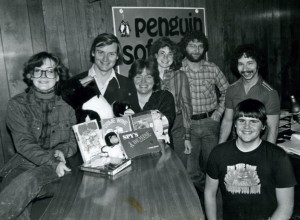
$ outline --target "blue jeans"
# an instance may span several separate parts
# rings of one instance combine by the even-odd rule
[[[37,166],[29,161],[22,159],[19,155],[15,155],[4,167],[0,172],[3,179],[1,184],[0,201],[0,219],[30,219],[30,215],[31,203],[33,199],[51,196],[53,195],[55,188],[55,184],[52,183],[59,179],[54,169],[49,166]]]
[[[175,118],[173,126],[171,130],[171,145],[176,153],[186,169],[187,167],[187,156],[188,155],[184,154],[185,148],[184,141],[185,143],[185,134],[186,130],[183,126],[183,115],[181,114],[176,114],[176,118]]]
[[[191,139],[192,149],[191,153],[188,157],[187,166],[187,170],[190,177],[194,184],[200,191],[204,191],[206,170],[206,167],[209,155],[212,150],[218,143],[220,126],[219,122],[215,121],[209,117],[205,119],[197,120],[192,120],[191,131]]]

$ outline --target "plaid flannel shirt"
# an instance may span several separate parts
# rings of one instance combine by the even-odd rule
[[[203,60],[200,61],[201,66],[199,70],[195,73],[188,65],[186,57],[181,64],[183,64],[181,69],[185,72],[188,78],[190,86],[191,98],[193,109],[193,114],[198,114],[208,112],[215,110],[221,115],[222,115],[225,109],[224,105],[225,103],[225,96],[228,85],[229,86],[228,82],[226,78],[220,69],[214,63]],[[217,87],[220,93],[220,97],[217,97],[216,88]]]

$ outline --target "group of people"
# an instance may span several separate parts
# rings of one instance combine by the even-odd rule
[[[27,91],[14,97],[9,101],[7,111],[7,125],[11,132],[17,153],[0,171],[2,179],[0,197],[0,219],[30,218],[30,204],[33,199],[53,194],[53,184],[71,170],[66,165],[66,159],[77,152],[76,143],[71,126],[93,117],[90,112],[82,109],[83,104],[95,96],[103,96],[109,104],[123,103],[129,106],[123,114],[132,114],[148,110],[158,110],[168,119],[171,139],[170,144],[179,157],[198,191],[204,193],[207,219],[216,219],[217,208],[216,203],[216,194],[219,186],[223,197],[223,219],[287,219],[291,216],[293,205],[293,188],[296,183],[291,166],[286,154],[275,145],[279,123],[280,103],[278,93],[263,80],[259,72],[264,63],[260,52],[254,45],[241,45],[234,51],[231,65],[232,70],[241,75],[240,79],[231,85],[217,65],[206,60],[206,53],[209,47],[207,37],[201,31],[190,31],[185,34],[178,44],[167,37],[162,37],[155,41],[151,47],[148,59],[137,59],[131,66],[127,77],[116,72],[116,66],[122,64],[122,47],[117,37],[109,33],[100,34],[94,39],[90,51],[91,68],[87,71],[76,75],[68,79],[65,69],[57,57],[47,52],[43,52],[33,55],[25,65],[24,76],[29,86]],[[231,141],[226,142],[230,136]]]

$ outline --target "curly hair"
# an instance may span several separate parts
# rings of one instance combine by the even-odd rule
[[[185,57],[186,53],[186,48],[188,44],[192,41],[198,40],[196,41],[201,42],[202,42],[204,48],[203,55],[208,51],[209,47],[208,40],[204,33],[202,31],[196,30],[192,30],[187,32],[186,32],[183,37],[179,43],[181,50],[184,54]]]
[[[32,87],[33,83],[31,79],[32,72],[34,71],[35,67],[41,67],[46,59],[50,59],[51,60],[55,63],[55,67],[54,69],[56,73],[59,77],[59,81],[56,84],[56,89],[55,91],[57,95],[61,95],[61,86],[65,80],[69,79],[69,73],[68,69],[64,66],[58,57],[52,54],[45,51],[43,51],[38,53],[31,56],[28,61],[24,64],[23,72],[24,82],[29,86],[26,90],[27,93],[31,87]]]
[[[145,59],[138,59],[134,61],[130,68],[128,78],[133,80],[136,75],[141,74],[142,74],[143,70],[146,69],[147,73],[153,77],[154,81],[153,91],[155,91],[159,89],[160,87],[160,82],[159,73],[157,65],[157,63],[155,60],[151,59],[143,60]]]
[[[152,45],[150,49],[149,57],[156,60],[155,56],[161,48],[167,47],[172,51],[173,55],[173,62],[170,67],[170,69],[175,70],[181,69],[180,68],[182,64],[182,54],[178,45],[168,37],[162,37],[158,39],[152,44]]]
[[[111,45],[114,43],[118,44],[117,45],[117,53],[118,59],[115,65],[116,66],[121,65],[123,62],[123,54],[121,44],[117,37],[113,34],[109,33],[101,33],[103,34],[99,34],[94,40],[90,49],[90,62],[94,63],[95,61],[95,59],[93,55],[95,53],[96,47],[102,47],[106,46]]]
[[[264,64],[265,64],[264,59],[264,57],[261,51],[258,47],[253,44],[242,44],[244,45],[240,45],[234,50],[233,55],[231,59],[231,65],[230,63],[231,69],[231,71],[236,75],[240,75],[240,74],[237,67],[238,65],[238,60],[245,55],[247,58],[251,58],[255,60],[257,64],[258,68],[258,69],[262,70],[261,73],[263,73],[266,67]]]

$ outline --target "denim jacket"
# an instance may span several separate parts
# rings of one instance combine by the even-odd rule
[[[51,132],[50,137],[50,145],[48,149],[39,144],[38,145],[42,130],[42,110],[36,101],[33,89],[32,89],[27,93],[23,93],[14,97],[8,102],[6,123],[11,132],[14,143],[17,153],[8,163],[13,162],[16,166],[19,160],[27,160],[38,166],[45,165],[51,165],[55,170],[59,162],[54,156],[54,150],[61,150],[66,158],[75,154],[77,150],[77,143],[72,129],[72,125],[76,124],[76,120],[75,113],[72,107],[62,100],[60,96],[55,96],[55,103],[52,110],[49,114],[49,120],[50,125],[49,128]]]

